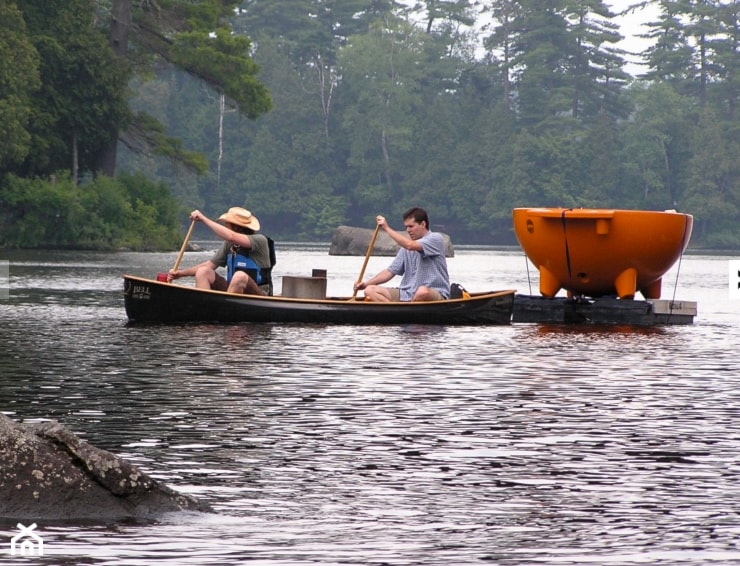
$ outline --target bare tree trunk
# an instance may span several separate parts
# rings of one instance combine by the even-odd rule
[[[661,139],[661,143],[663,154],[663,158],[665,171],[666,187],[668,190],[672,203],[671,207],[675,208],[676,206],[677,198],[675,192],[675,188],[674,184],[671,180],[671,164],[668,152],[665,141]]]
[[[78,182],[79,167],[78,146],[76,133],[74,133],[72,140],[72,178],[73,186],[77,186]]]
[[[502,77],[504,86],[504,90],[503,94],[506,107],[507,110],[511,110],[511,92],[510,69],[510,44],[507,38],[504,48],[504,63],[502,67]]]
[[[333,93],[338,83],[337,75],[331,66],[325,65],[319,52],[316,58],[316,67],[318,75],[319,87],[319,91],[321,99],[323,123],[326,141],[329,142],[329,121],[331,109]]]
[[[220,92],[219,103],[219,117],[218,140],[218,148],[217,171],[217,187],[220,188],[221,172],[223,153],[223,139],[224,129],[223,125],[225,110],[225,94]]]
[[[111,48],[118,57],[123,58],[127,57],[128,45],[128,39],[131,23],[131,0],[113,0],[109,40],[109,44]]]
[[[383,128],[381,134],[381,145],[385,167],[383,175],[384,175],[389,196],[393,201],[395,196],[393,193],[393,185],[391,173],[390,159],[388,147],[388,140],[386,128]]]
[[[731,122],[735,119],[736,103],[737,98],[735,86],[736,82],[736,65],[730,65],[726,67],[727,69],[727,75],[725,81],[729,91],[728,102],[728,118]],[[738,18],[735,17],[731,36],[732,40],[732,61],[737,61],[740,54],[740,26]]]
[[[700,105],[703,109],[706,105],[706,94],[708,81],[707,56],[707,40],[705,34],[701,34],[699,41],[700,65]]]
[[[128,40],[131,23],[131,0],[113,0],[109,38],[109,44],[111,48],[118,57],[124,59],[127,57],[128,47]],[[113,177],[115,173],[118,140],[116,135],[116,138],[110,141],[108,145],[101,150],[96,168],[96,174],[101,173],[106,176]]]

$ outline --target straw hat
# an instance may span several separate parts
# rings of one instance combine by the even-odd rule
[[[229,223],[254,230],[259,232],[260,224],[258,220],[250,211],[240,207],[233,207],[219,217],[218,221],[224,223]]]

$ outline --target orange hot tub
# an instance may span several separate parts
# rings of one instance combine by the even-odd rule
[[[688,244],[693,226],[692,215],[672,212],[600,209],[516,208],[513,212],[514,229],[519,242],[527,256],[540,271],[540,293],[546,297],[553,297],[562,288],[571,294],[593,297],[616,295],[621,299],[631,299],[639,290],[645,298],[656,299],[661,295],[662,277],[678,259]]]

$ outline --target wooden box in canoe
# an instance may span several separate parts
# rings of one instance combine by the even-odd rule
[[[351,298],[304,299],[300,298],[243,295],[207,290],[128,275],[124,275],[124,300],[126,312],[130,321],[168,323],[199,322],[237,323],[244,322],[271,323],[376,324],[380,325],[415,324],[448,325],[502,325],[511,323],[515,290],[510,290],[482,293],[473,293],[467,298],[428,302],[373,303]]]

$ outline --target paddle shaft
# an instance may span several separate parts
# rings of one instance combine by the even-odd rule
[[[364,262],[357,281],[357,285],[362,282],[366,268],[368,264],[380,227],[380,225],[376,225],[376,227],[372,237],[365,257]],[[355,289],[352,297],[355,298],[357,294],[357,289]]]
[[[194,228],[196,220],[192,220],[188,231],[184,240],[181,248],[173,268],[173,271],[176,271],[179,267],[188,243]]]

